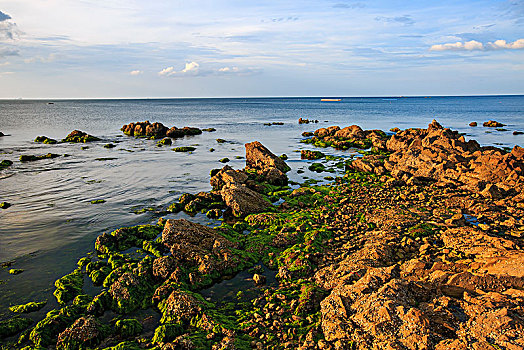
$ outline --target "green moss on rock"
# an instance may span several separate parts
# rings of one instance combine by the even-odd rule
[[[44,302],[30,302],[26,304],[18,305],[9,307],[9,308],[12,312],[19,313],[28,313],[33,312],[39,310],[44,307],[47,303],[47,301],[42,301]]]
[[[120,335],[125,338],[134,336],[139,335],[142,331],[143,328],[141,323],[138,320],[134,319],[121,319],[123,320],[118,320],[115,324],[115,331]]]
[[[56,281],[55,282],[55,287],[57,288],[53,294],[54,294],[57,299],[58,303],[64,304],[73,299],[77,295],[81,293],[83,285],[83,274],[81,269],[77,268],[76,270],[69,274],[64,276]]]
[[[191,152],[196,150],[196,148],[195,147],[187,146],[181,146],[183,147],[179,147],[173,148],[173,151],[178,152]]]
[[[15,317],[5,321],[0,321],[0,338],[4,338],[7,337],[12,336],[24,330],[30,326],[34,322],[28,318],[19,317]]]

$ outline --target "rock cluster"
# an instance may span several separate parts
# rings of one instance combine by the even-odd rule
[[[148,137],[158,139],[166,137],[174,138],[178,138],[183,137],[187,135],[198,135],[202,133],[202,130],[197,128],[189,127],[178,128],[174,126],[169,128],[158,122],[152,123],[146,121],[144,122],[140,122],[132,123],[124,125],[121,129],[124,133],[129,136],[142,137]]]
[[[362,130],[358,125],[352,125],[341,129],[339,126],[331,126],[327,128],[321,128],[316,130],[313,137],[302,141],[302,142],[313,144],[318,147],[328,147],[330,146],[339,149],[358,148],[365,149],[373,147],[379,150],[382,150],[386,148],[387,135],[382,130]]]
[[[393,153],[384,161],[384,166],[394,177],[406,181],[412,178],[416,181],[432,180],[440,183],[445,186],[464,187],[471,191],[493,199],[501,199],[510,197],[520,202],[524,201],[524,149],[516,145],[511,152],[492,147],[482,147],[474,140],[466,141],[464,137],[457,132],[443,127],[434,120],[427,129],[408,129],[398,133],[390,138],[387,142],[387,150]]]

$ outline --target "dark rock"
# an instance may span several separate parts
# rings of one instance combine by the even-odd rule
[[[490,120],[488,121],[483,123],[483,126],[486,127],[502,127],[506,125],[496,121]]]
[[[79,143],[86,143],[88,142],[99,141],[100,139],[94,136],[88,134],[79,130],[73,130],[64,140],[63,138],[62,142]]]
[[[477,122],[472,122],[468,124],[470,125],[468,126],[472,127],[476,127],[478,125]]]
[[[242,216],[260,212],[263,211],[272,206],[269,202],[264,199],[260,194],[244,186],[231,185],[231,186],[223,188],[221,192],[223,199],[227,206],[231,208],[235,216]]]

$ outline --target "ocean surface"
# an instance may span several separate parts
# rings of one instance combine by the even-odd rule
[[[174,201],[183,193],[210,190],[209,171],[224,166],[218,160],[225,157],[231,159],[229,165],[236,168],[244,167],[244,144],[257,139],[276,154],[288,154],[291,181],[302,182],[309,178],[321,180],[330,173],[317,174],[306,170],[311,161],[300,160],[299,150],[311,147],[300,142],[302,132],[333,125],[345,126],[356,124],[365,129],[381,129],[387,131],[391,128],[425,127],[435,118],[443,125],[459,131],[485,145],[508,147],[524,144],[524,136],[511,134],[515,130],[524,131],[524,96],[489,96],[482,97],[382,98],[343,98],[341,102],[321,102],[319,98],[180,99],[114,100],[72,100],[48,101],[10,100],[0,101],[0,129],[6,136],[0,138],[0,160],[9,159],[15,164],[0,172],[0,202],[6,201],[13,204],[8,210],[0,210],[0,262],[11,262],[10,268],[25,269],[20,275],[10,275],[7,268],[0,269],[0,319],[9,316],[7,309],[9,305],[47,299],[53,308],[54,280],[73,270],[77,259],[93,250],[94,241],[99,234],[124,226],[156,222],[160,216],[152,211],[136,212],[145,207],[161,210]],[[146,120],[162,123],[167,126],[213,128],[217,131],[176,140],[171,147],[156,147],[156,141],[124,136],[120,130],[123,124]],[[36,136],[43,135],[60,140],[75,128],[100,137],[103,141],[87,144],[90,148],[82,150],[83,144],[46,145],[33,142]],[[24,163],[18,161],[21,154],[45,154],[50,152],[70,156]],[[504,132],[482,127],[482,121],[496,120],[507,125]],[[204,224],[217,225],[202,214],[191,218],[182,213],[166,217],[185,217]],[[172,147],[192,145],[197,148],[192,154],[172,152]],[[324,153],[351,156],[357,152],[328,149]],[[297,124],[300,117],[319,120],[318,124]],[[107,149],[102,146],[112,142],[118,147]],[[105,203],[93,204],[89,202],[104,198]],[[473,120],[480,125],[475,128],[467,126]],[[263,125],[271,122],[283,122],[285,125]],[[226,139],[227,143],[216,143],[217,138]]]

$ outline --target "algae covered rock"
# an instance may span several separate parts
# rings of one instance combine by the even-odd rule
[[[19,313],[28,313],[33,312],[39,310],[44,307],[47,303],[47,301],[43,301],[45,302],[30,302],[26,304],[13,306],[9,307],[9,308],[12,312]]]
[[[81,293],[83,285],[83,275],[82,270],[79,268],[71,273],[55,281],[55,285],[56,289],[54,294],[59,304],[64,304],[71,300],[76,296]]]
[[[183,146],[179,147],[173,148],[173,151],[178,152],[191,152],[196,150],[196,148],[191,146]]]
[[[63,139],[62,142],[77,143],[86,143],[95,141],[99,141],[100,139],[96,137],[79,130],[74,130]]]
[[[109,332],[109,328],[102,324],[92,317],[81,317],[74,322],[71,326],[59,334],[56,346],[57,350],[85,349],[89,349],[97,346],[106,336]]]
[[[0,203],[0,209],[7,209],[12,206],[11,205],[9,202],[4,202],[6,201]]]
[[[115,331],[120,335],[125,338],[138,335],[142,332],[143,327],[142,325],[138,320],[134,319],[121,319],[123,320],[118,320],[115,324]]]
[[[0,339],[7,337],[12,336],[24,330],[30,326],[34,322],[28,318],[19,317],[15,317],[5,321],[0,321]]]
[[[0,163],[0,171],[3,168],[5,168],[10,166],[14,163],[10,160],[2,160]]]
[[[51,159],[56,158],[61,156],[58,154],[48,153],[48,154],[36,156],[34,155],[21,155],[19,159],[22,162],[36,161],[46,159]]]
[[[50,144],[56,144],[57,142],[56,140],[49,138],[45,136],[37,136],[34,141],[39,143]]]
[[[116,280],[110,287],[109,292],[112,298],[112,306],[115,311],[122,313],[128,313],[139,308],[148,308],[151,304],[151,299],[154,290],[147,280],[139,277],[133,273],[129,272],[126,272]]]

